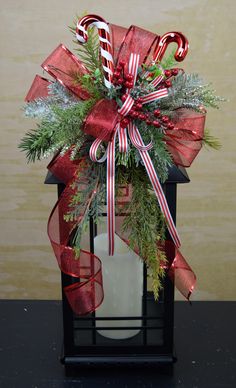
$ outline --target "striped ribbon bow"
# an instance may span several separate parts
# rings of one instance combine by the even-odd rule
[[[98,150],[103,140],[98,138],[92,143],[90,150],[90,157],[92,161],[100,163],[107,161],[107,222],[108,244],[108,251],[111,257],[114,253],[115,215],[115,160],[116,140],[118,134],[119,152],[123,153],[127,153],[128,149],[128,136],[134,147],[138,150],[148,175],[159,204],[165,218],[169,232],[176,247],[180,248],[180,239],[173,220],[169,210],[167,202],[162,188],[148,151],[152,148],[152,142],[145,146],[140,133],[136,125],[132,122],[129,123],[126,128],[120,125],[120,121],[116,124],[112,139],[108,143],[107,148],[103,156],[99,159],[97,157]],[[163,88],[141,97],[140,102],[144,104],[154,101],[167,96],[168,92],[166,88]],[[123,105],[117,110],[122,119],[125,116],[129,113],[134,103],[135,102],[130,93],[132,89],[127,90],[128,95]],[[135,84],[137,77],[139,62],[140,58],[139,54],[131,53],[129,61],[129,73],[133,75]],[[157,87],[164,77],[160,76],[153,81]]]

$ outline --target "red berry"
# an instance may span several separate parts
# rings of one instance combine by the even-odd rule
[[[152,122],[149,118],[147,119],[146,120],[147,125],[151,125],[152,123]]]
[[[140,110],[142,109],[142,103],[137,103],[136,106],[137,109]]]
[[[164,115],[161,117],[161,119],[164,123],[168,123],[170,120],[170,118],[168,116]]]
[[[153,121],[153,123],[152,123],[155,127],[159,128],[161,125],[158,121]]]
[[[126,128],[127,127],[129,123],[129,119],[128,118],[124,118],[120,123],[120,124],[122,128]]]
[[[129,111],[128,115],[135,118],[136,116],[137,118],[138,112],[136,112],[133,108]]]
[[[122,71],[122,67],[118,65],[116,68],[116,71],[121,72]]]
[[[120,78],[117,80],[117,82],[120,86],[121,85],[124,83],[124,79]]]
[[[165,70],[165,72],[164,73],[167,78],[170,77],[172,73],[171,70]]]
[[[142,103],[142,98],[139,97],[136,101],[137,104]]]
[[[121,67],[124,67],[126,63],[124,60],[121,60],[119,63],[120,68]]]
[[[113,75],[115,78],[119,78],[120,76],[120,72],[116,71],[113,73]]]
[[[159,117],[161,113],[162,112],[158,109],[156,109],[156,111],[155,109],[153,113],[155,117]]]
[[[168,88],[169,88],[173,85],[172,84],[170,80],[166,80],[165,82],[165,86]]]
[[[126,88],[131,89],[133,86],[133,82],[127,81],[126,81],[124,85],[125,85]]]
[[[177,75],[179,71],[178,68],[174,68],[176,69],[172,69],[171,72],[173,76],[176,76]]]
[[[133,81],[134,78],[132,74],[127,74],[125,77],[126,80],[130,82]]]
[[[123,103],[124,102],[125,102],[128,96],[129,95],[126,94],[122,95],[121,99]]]
[[[140,113],[139,116],[140,120],[146,120],[146,115],[144,113]]]
[[[174,123],[170,122],[169,122],[167,126],[168,128],[172,130],[174,127]]]

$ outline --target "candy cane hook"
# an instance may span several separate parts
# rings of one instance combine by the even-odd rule
[[[106,88],[110,88],[112,84],[112,80],[114,69],[114,64],[113,62],[112,51],[110,33],[108,25],[105,20],[101,17],[96,15],[89,15],[85,16],[77,22],[76,31],[76,37],[79,42],[83,44],[87,42],[88,36],[87,29],[92,25],[96,26],[98,30],[99,39],[100,43],[100,50],[102,59],[102,63],[104,72],[104,80]]]
[[[183,61],[185,57],[187,54],[189,46],[187,38],[181,33],[179,32],[168,32],[162,36],[157,44],[156,50],[154,54],[154,59],[153,57],[154,62],[161,61],[167,48],[169,44],[173,42],[177,43],[178,47],[175,53],[175,58],[177,62]]]

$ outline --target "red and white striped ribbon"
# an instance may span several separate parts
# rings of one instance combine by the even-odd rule
[[[168,229],[173,241],[177,248],[181,247],[180,246],[180,239],[178,233],[171,215],[169,209],[165,196],[160,183],[152,162],[149,154],[147,151],[143,151],[139,149],[140,155],[142,159],[155,193],[159,203],[161,209],[165,217],[167,224]],[[144,146],[142,138],[139,132],[137,127],[131,123],[129,127],[133,127],[131,131],[133,132],[133,136],[131,137],[131,143],[134,136],[139,143]]]
[[[108,144],[107,148],[103,156],[99,160],[97,157],[97,153],[100,146],[103,141],[99,139],[95,139],[90,148],[89,154],[92,161],[102,163],[107,159],[107,222],[108,244],[108,254],[112,256],[114,253],[114,245],[115,223],[115,150],[116,136],[117,132],[119,133],[121,128],[118,123],[114,135],[112,139]],[[122,139],[119,145],[123,150],[127,151],[126,142],[127,144],[127,136],[123,133],[120,135]]]
[[[114,246],[115,224],[115,152],[116,132],[113,138],[108,144],[107,153],[107,220],[108,242],[108,254],[113,257],[114,253]]]
[[[133,75],[134,79],[133,80],[133,84],[135,85],[137,77],[138,69],[139,64],[140,56],[139,54],[132,53],[130,54],[129,65],[129,73]]]
[[[99,159],[97,157],[97,153],[100,146],[102,142],[103,141],[99,139],[95,139],[90,148],[89,155],[91,160],[95,162],[102,163],[106,160],[107,156],[107,148],[103,156]]]
[[[132,107],[134,103],[134,102],[133,98],[129,95],[128,95],[125,101],[121,107],[122,108],[118,109],[118,113],[120,113],[120,115],[125,116],[128,114]]]
[[[151,149],[153,146],[151,141],[148,145],[144,145],[144,142],[140,143],[140,141],[138,140],[134,130],[134,125],[130,124],[129,123],[128,130],[129,136],[131,141],[135,148],[136,148],[140,151],[147,151]]]
[[[143,105],[144,104],[152,102],[162,98],[168,96],[168,90],[167,88],[163,88],[163,89],[158,90],[150,93],[146,95],[141,97],[141,101]]]
[[[127,133],[127,129],[125,128],[120,127],[119,123],[118,126],[118,132],[119,148],[119,152],[122,153],[126,153],[128,150],[128,142]]]
[[[122,127],[121,127],[119,123],[116,126],[113,138],[108,144],[107,149],[103,156],[99,160],[97,157],[97,152],[103,140],[96,139],[91,146],[90,151],[90,157],[93,161],[101,163],[107,160],[107,217],[108,245],[109,256],[114,254],[115,215],[115,149],[116,137],[118,133],[119,145],[119,151],[125,153],[127,152],[128,148],[127,129]],[[158,202],[166,220],[169,232],[177,248],[180,248],[180,240],[174,222],[170,213],[166,199],[148,151],[152,148],[152,143],[145,145],[137,127],[132,122],[128,126],[128,131],[130,139],[134,147],[138,149],[157,198]],[[143,104],[154,101],[169,94],[166,88],[150,93],[146,96],[142,97],[142,102]],[[129,64],[129,72],[133,75],[135,80],[137,76],[139,59],[139,55],[131,53]],[[134,103],[133,98],[128,94],[127,98],[122,106],[118,111],[123,118],[128,114]],[[155,81],[160,83],[161,79]]]
[[[156,87],[163,81],[164,77],[163,75],[160,75],[155,78],[154,79],[151,83],[154,87]]]

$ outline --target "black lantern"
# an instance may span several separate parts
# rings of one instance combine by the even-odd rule
[[[65,366],[66,375],[69,375],[80,367],[84,366],[125,365],[142,365],[153,364],[157,365],[172,366],[176,359],[173,352],[174,304],[174,282],[166,276],[164,282],[164,286],[158,302],[155,302],[152,292],[148,291],[147,280],[147,270],[145,264],[143,266],[143,283],[142,312],[141,316],[115,316],[97,317],[96,312],[83,316],[78,316],[74,314],[62,290],[64,337],[64,341],[62,362]],[[168,179],[163,186],[164,191],[173,220],[176,222],[176,210],[177,188],[177,183],[188,183],[189,179],[185,169],[174,166],[170,168]],[[129,321],[128,329],[137,332],[138,333],[130,338],[122,339],[116,339],[108,338],[100,334],[102,330],[111,330],[110,322],[113,321],[112,331],[119,331],[127,329],[123,322]],[[58,196],[60,196],[65,187],[58,179],[49,172],[44,183],[49,184],[57,184],[58,192]],[[94,253],[94,238],[97,234],[97,227],[94,223],[92,218],[90,218],[89,232],[90,244],[90,251]],[[69,276],[62,273],[61,277],[62,289],[67,286],[73,283],[74,279]],[[167,252],[167,257],[171,262],[174,258],[175,250],[171,249]],[[117,325],[122,321],[122,326]],[[130,321],[134,322],[130,327]],[[169,234],[166,239],[170,239]]]

